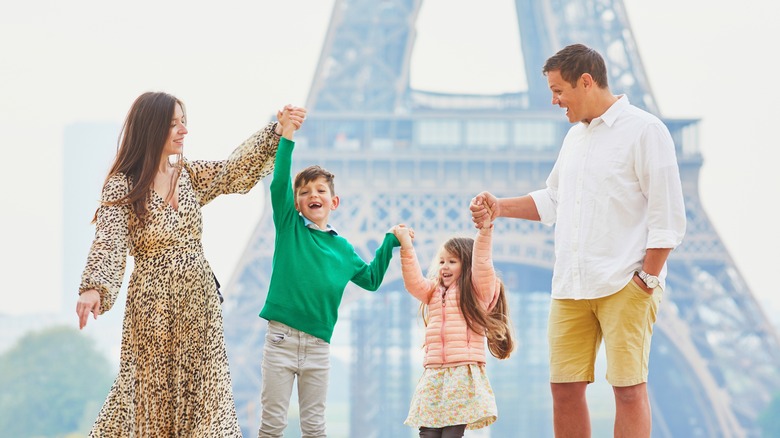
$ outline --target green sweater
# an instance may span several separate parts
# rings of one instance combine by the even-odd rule
[[[376,291],[380,286],[392,257],[393,248],[401,245],[392,233],[387,233],[382,244],[376,251],[374,260],[370,263],[363,261],[348,241],[342,237],[331,233],[308,228],[295,208],[291,176],[291,165],[294,142],[281,138],[277,152],[273,180],[270,185],[273,219],[276,231],[272,273],[265,305],[259,315],[265,319],[279,322],[329,342],[338,317],[338,310],[346,285],[350,281],[367,290]]]

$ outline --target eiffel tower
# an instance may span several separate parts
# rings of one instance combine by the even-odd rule
[[[429,260],[442,242],[454,234],[473,235],[467,204],[474,194],[487,189],[499,196],[517,196],[543,186],[569,124],[552,105],[541,67],[548,57],[567,44],[580,42],[595,48],[606,57],[613,93],[626,93],[634,104],[660,116],[634,40],[624,6],[621,0],[515,0],[521,43],[529,91],[494,95],[448,94],[412,89],[409,84],[410,63],[416,32],[414,25],[423,0],[336,0],[307,103],[310,116],[296,139],[294,170],[316,162],[334,172],[342,204],[331,219],[365,259],[370,260],[384,232],[400,221],[415,227],[421,261]],[[655,437],[738,437],[758,435],[757,417],[780,386],[780,341],[733,262],[702,207],[697,187],[702,160],[698,145],[698,120],[665,119],[677,147],[689,225],[683,245],[671,253],[666,291],[653,341],[649,385]],[[416,379],[422,371],[421,360],[412,359],[421,342],[416,304],[404,289],[395,259],[380,291],[370,294],[349,286],[338,323],[349,327],[346,344],[349,354],[349,437],[401,437],[415,434],[403,423]],[[499,408],[499,421],[490,427],[491,437],[551,436],[551,402],[547,377],[546,322],[553,254],[552,229],[526,220],[497,220],[494,259],[509,291],[519,349],[508,361],[487,363]],[[226,291],[225,325],[239,417],[247,437],[256,434],[260,388],[260,368],[265,322],[256,316],[265,301],[273,253],[273,226],[268,205]],[[599,402],[590,397],[595,437],[598,433]],[[611,431],[610,411],[603,423],[606,435]]]

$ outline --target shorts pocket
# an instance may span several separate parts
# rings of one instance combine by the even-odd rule
[[[633,276],[629,281],[628,285],[625,287],[629,288],[635,292],[640,294],[644,297],[648,298],[652,297],[654,293],[652,294],[651,294],[647,292],[635,282]]]

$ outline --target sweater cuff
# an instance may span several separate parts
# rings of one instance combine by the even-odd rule
[[[400,242],[397,238],[394,233],[390,232],[387,232],[385,236],[385,242],[390,241],[392,247],[399,247],[401,246]]]
[[[279,145],[280,147],[284,145],[286,147],[290,147],[288,148],[294,149],[295,142],[284,137],[280,137]]]

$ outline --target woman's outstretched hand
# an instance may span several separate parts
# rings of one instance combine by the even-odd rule
[[[280,135],[290,140],[292,140],[296,130],[300,129],[306,117],[307,110],[303,107],[299,107],[289,104],[277,111],[277,119],[281,128],[281,132]]]

